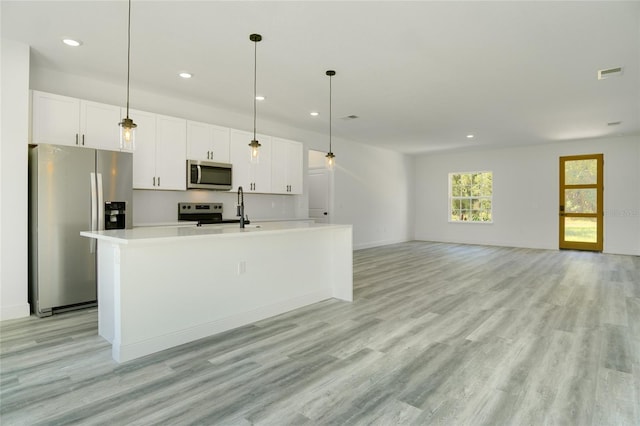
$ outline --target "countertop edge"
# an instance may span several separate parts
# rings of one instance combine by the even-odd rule
[[[144,237],[134,237],[128,238],[124,236],[112,235],[118,231],[81,231],[80,235],[84,237],[111,242],[118,244],[130,245],[137,244],[163,243],[197,239],[244,238],[251,236],[269,235],[282,233],[318,231],[337,229],[352,229],[352,225],[348,224],[311,224],[314,226],[306,227],[274,228],[275,229],[263,228],[254,228],[256,227],[242,229],[233,227],[226,228],[230,232],[214,233],[209,233],[186,235],[163,235]],[[175,228],[181,228],[190,227],[194,225],[189,225],[185,226],[176,226]],[[165,226],[160,228],[169,228]]]

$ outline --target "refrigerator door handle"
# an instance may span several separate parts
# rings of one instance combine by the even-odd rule
[[[97,201],[96,178],[95,173],[91,172],[90,175],[90,181],[91,203],[91,232],[97,231],[97,220],[98,216],[97,209]],[[96,248],[96,241],[93,237],[90,240],[90,253],[94,253]]]
[[[102,174],[97,172],[96,176],[97,198],[98,220],[98,230],[105,230],[104,215],[104,206],[103,191]]]

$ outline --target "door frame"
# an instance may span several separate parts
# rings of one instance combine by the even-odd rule
[[[604,223],[604,187],[603,182],[604,154],[587,154],[585,155],[565,156],[559,157],[559,249],[568,249],[603,252]],[[585,242],[564,241],[565,227],[565,217],[574,217],[597,218],[596,243]],[[565,193],[565,189],[597,189],[596,213],[568,213],[564,211]],[[586,160],[588,159],[597,160],[597,175],[596,184],[573,184],[567,185],[565,182],[565,162],[569,161]]]
[[[334,170],[328,170],[324,164],[324,159],[325,153],[310,149],[309,148],[307,158],[308,156],[307,183],[311,174],[317,174],[321,173],[327,175],[327,187],[328,207],[326,217],[326,223],[333,223],[334,205],[334,194],[335,190],[334,183]],[[308,191],[308,202],[311,196],[311,191],[309,185],[307,185]],[[318,158],[322,159],[321,163]],[[307,214],[309,210],[307,207]],[[308,217],[311,218],[310,214]]]

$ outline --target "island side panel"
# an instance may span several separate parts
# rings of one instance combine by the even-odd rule
[[[97,272],[98,278],[97,290],[98,298],[98,334],[110,343],[114,343],[115,333],[115,307],[114,303],[115,299],[114,292],[119,280],[119,245],[106,241],[98,240]]]
[[[332,265],[332,297],[351,302],[353,299],[353,266],[352,227],[331,230],[332,234],[331,247],[330,251],[332,255],[331,259]]]
[[[346,261],[350,266],[351,229],[346,227],[340,230],[310,229],[297,232],[240,234],[236,236],[221,238],[183,239],[167,243],[125,244],[120,246],[119,292],[115,291],[116,328],[113,351],[114,359],[121,362],[214,334],[333,297],[337,288],[342,288],[340,297],[348,301],[353,277],[347,274]],[[342,232],[342,237],[336,238],[336,231]],[[338,263],[336,253],[342,253]],[[339,244],[349,247],[335,247]]]

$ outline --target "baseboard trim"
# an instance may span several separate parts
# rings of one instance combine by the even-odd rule
[[[30,306],[29,302],[24,304],[15,305],[7,306],[0,306],[0,321],[23,318],[30,316]]]
[[[382,246],[407,242],[412,241],[409,239],[395,239],[393,240],[382,240],[373,242],[369,242],[357,244],[354,244],[353,249],[358,250],[377,247]]]

